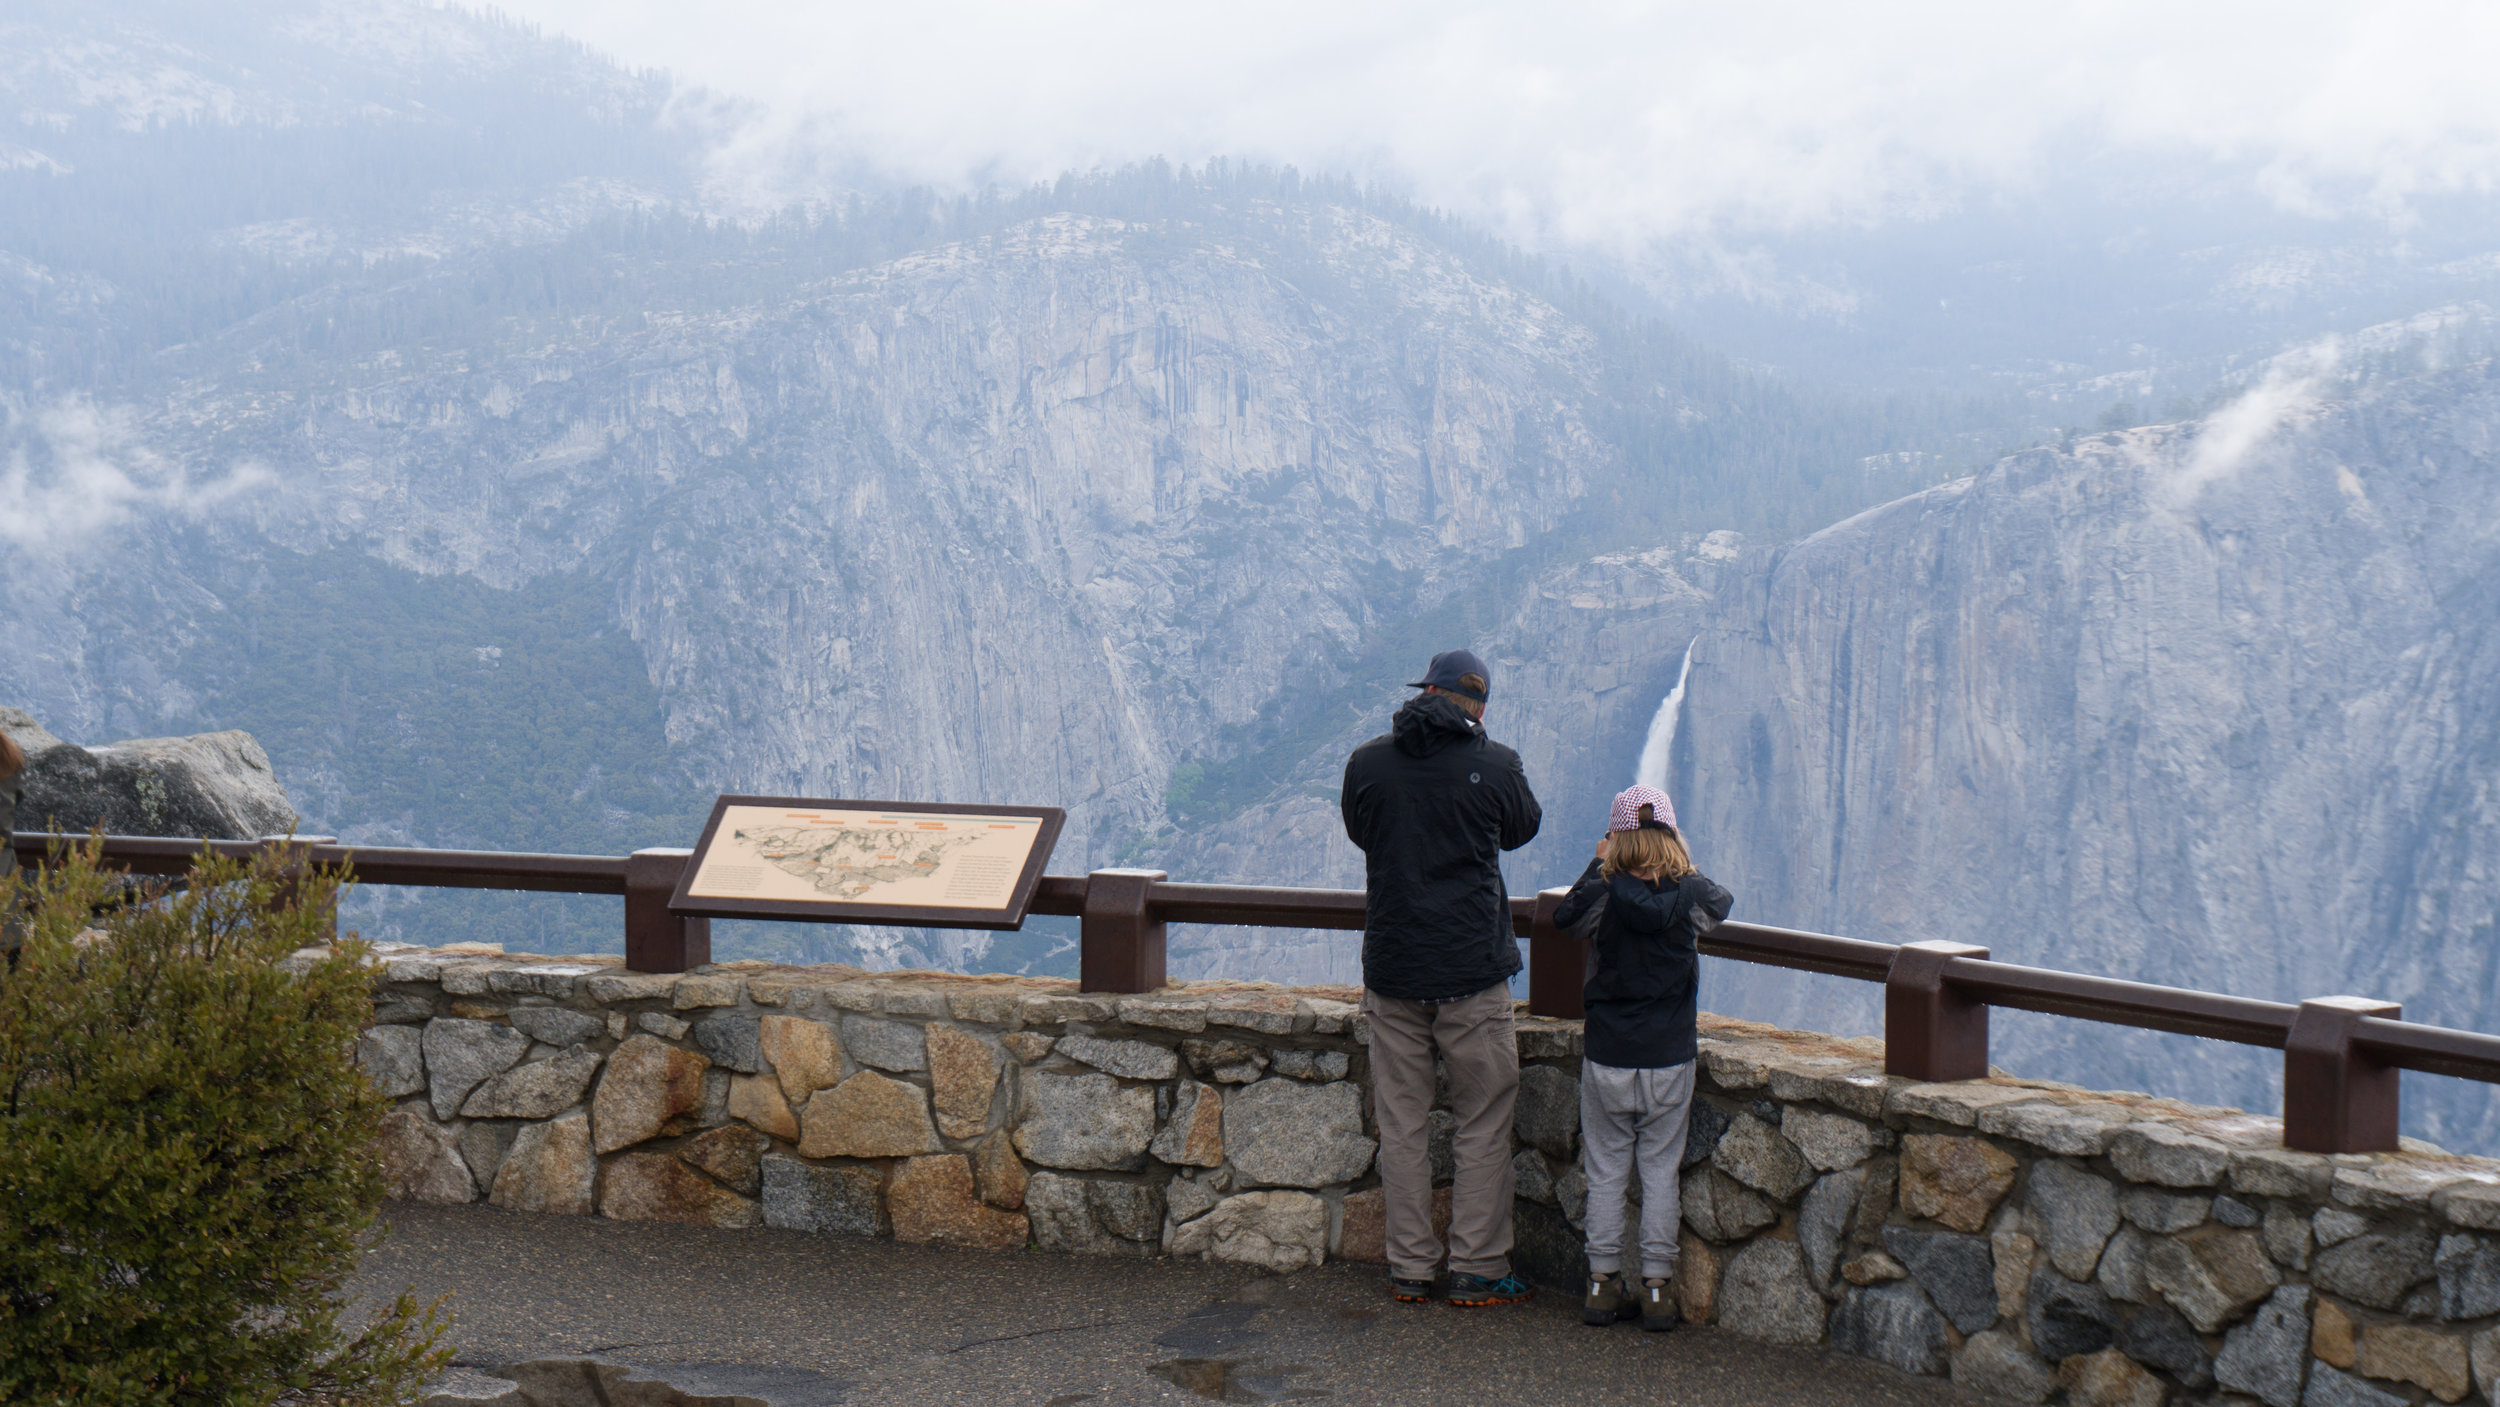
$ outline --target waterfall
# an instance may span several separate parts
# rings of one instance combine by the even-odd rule
[[[1634,782],[1672,793],[1667,784],[1674,742],[1679,724],[1692,657],[1693,642],[1688,642],[1675,683],[1663,700],[1650,724],[1638,762]]]

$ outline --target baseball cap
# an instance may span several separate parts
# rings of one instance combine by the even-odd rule
[[[1442,652],[1432,657],[1424,679],[1412,683],[1410,687],[1432,687],[1480,703],[1486,702],[1491,676],[1491,670],[1471,651],[1461,649]],[[1486,681],[1486,690],[1482,694],[1462,684],[1461,677],[1473,673]]]
[[[1634,785],[1619,794],[1614,800],[1610,818],[1609,833],[1639,830],[1643,824],[1639,817],[1640,806],[1647,804],[1653,808],[1654,821],[1672,830],[1676,825],[1675,813],[1670,799],[1662,790],[1645,785]]]

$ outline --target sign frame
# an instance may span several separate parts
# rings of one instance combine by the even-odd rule
[[[1065,822],[1064,808],[981,804],[958,804],[723,794],[718,797],[667,906],[670,912],[685,917],[774,920],[850,924],[880,924],[1015,932],[1022,927]],[[766,898],[744,899],[690,894],[731,807],[794,808],[917,815],[1035,819],[1041,823],[1004,907],[982,908]]]

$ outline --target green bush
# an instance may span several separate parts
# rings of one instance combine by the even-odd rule
[[[283,961],[300,947],[328,942],[339,879],[312,875],[293,887],[278,860],[203,861],[187,887],[128,890],[90,845],[64,848],[41,877],[17,880],[27,909],[22,946],[0,975],[0,1401],[45,1405],[403,1403],[446,1360],[437,1313],[404,1297],[361,1329],[340,1324],[360,1242],[374,1223],[382,1186],[371,1146],[385,1105],[352,1064],[352,1043],[370,1008],[363,945],[349,940],[301,971]]]

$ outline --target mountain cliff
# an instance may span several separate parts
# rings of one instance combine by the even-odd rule
[[[1983,474],[1875,509],[1792,544],[1749,554],[1723,584],[1696,645],[1672,770],[1673,790],[1714,874],[1737,891],[1748,919],[1831,932],[1980,943],[2002,959],[2282,1000],[2347,993],[2401,1000],[2412,1018],[2485,1029],[2499,1009],[2500,781],[2500,372],[2489,363],[2344,387],[2328,379],[2270,383],[2206,422],[2132,430],[2008,458]],[[2272,1105],[2278,1056],[2010,1013],[1998,1018],[1998,1059],[2034,1074]],[[1876,1021],[1872,990],[1718,965],[1712,1004],[1808,1025]],[[2499,1136],[2483,1089],[2410,1076],[2417,1132],[2482,1147]]]

